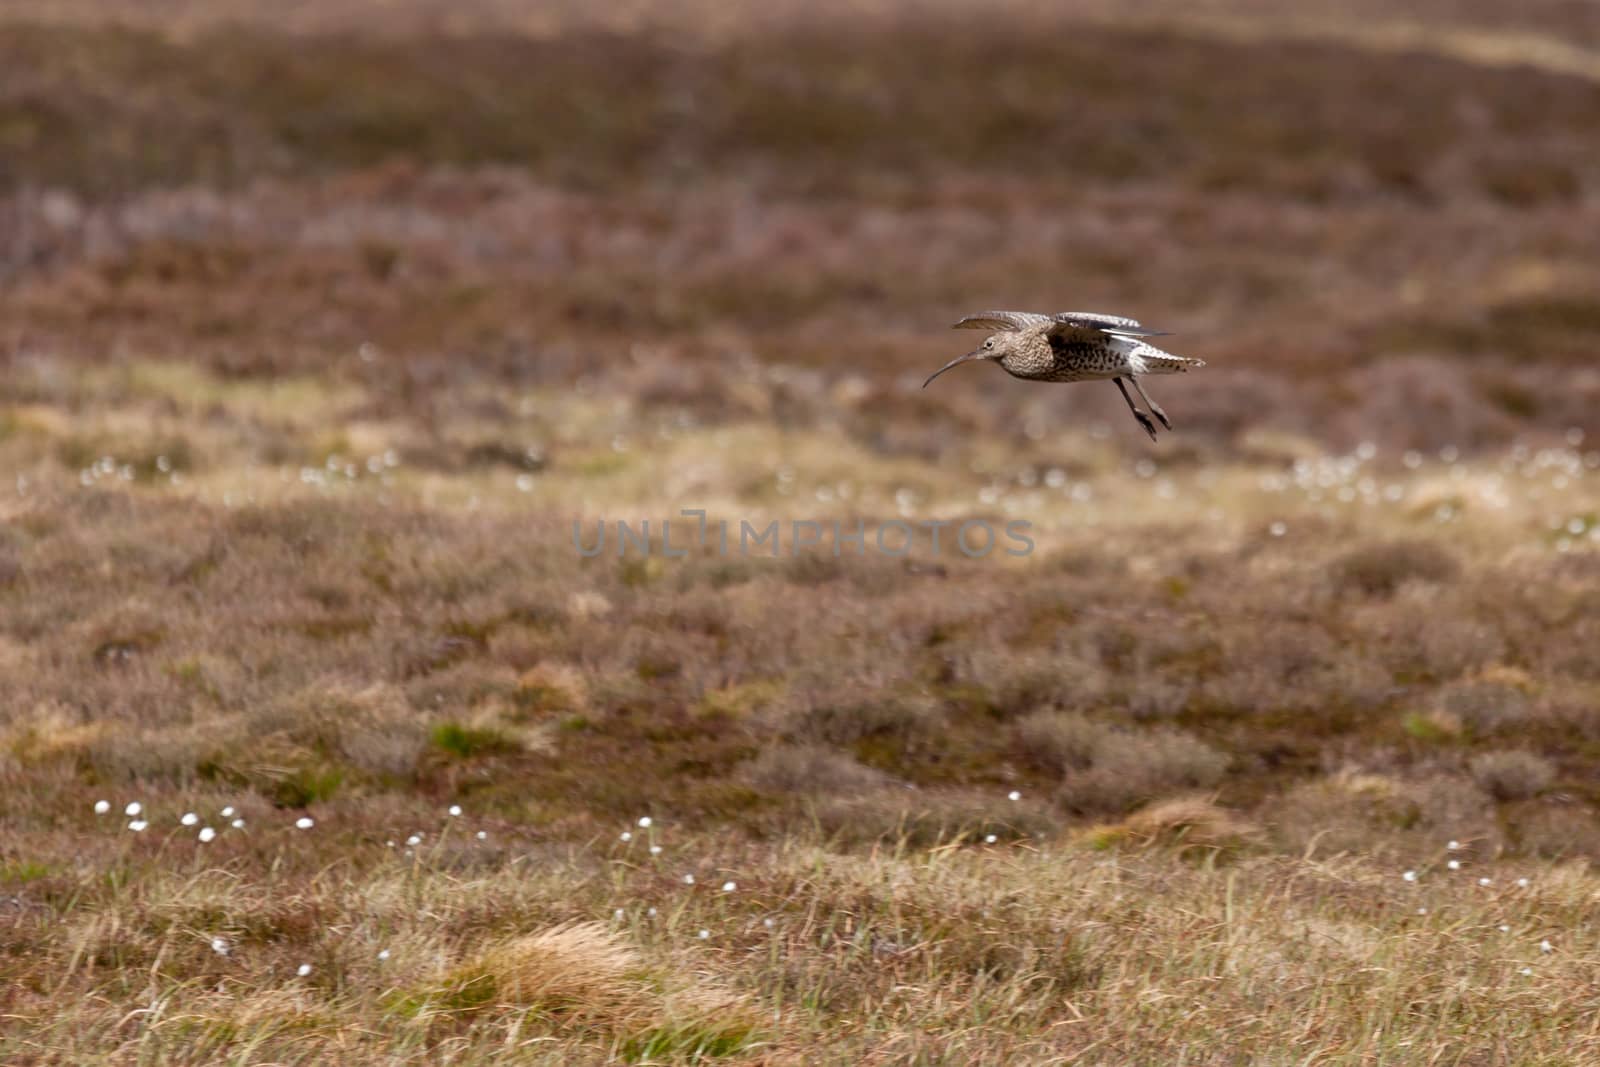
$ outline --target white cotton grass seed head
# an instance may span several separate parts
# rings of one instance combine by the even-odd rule
[[[1487,887],[1492,885],[1492,880],[1488,877],[1480,877],[1478,880],[1478,884],[1483,887]]]
[[[377,953],[377,958],[380,962],[387,961],[391,954],[389,949],[382,949]]]
[[[229,943],[223,938],[219,936],[211,939],[210,945],[214,953],[223,956],[228,956],[231,950]]]
[[[697,935],[700,940],[708,940],[710,936],[710,931],[707,929],[701,929]]]
[[[476,832],[475,838],[479,841],[485,841],[488,835],[486,831],[481,830]]]
[[[103,815],[109,813],[111,805],[107,800],[99,800],[94,805],[93,811],[98,815]]]
[[[1461,866],[1460,861],[1453,859],[1447,862],[1447,868],[1452,871],[1459,870]]]
[[[187,812],[181,817],[180,821],[183,826],[192,826],[199,822],[199,816],[193,812]]]
[[[296,820],[295,827],[301,830],[309,830],[315,825],[314,820],[308,816],[304,816]]]
[[[216,836],[216,830],[208,826],[201,829],[198,834],[198,840],[202,843],[207,843],[213,840]]]
[[[628,831],[624,831],[619,835],[619,839],[624,843],[631,842],[633,834]]]
[[[648,908],[646,913],[648,917],[653,918],[657,916],[657,909],[653,906]]]
[[[462,808],[458,805],[451,805],[448,810],[449,817],[458,817],[462,815]]]
[[[232,818],[235,814],[235,808],[231,805],[223,807],[220,812],[221,817],[226,818]]]
[[[142,804],[136,800],[127,804],[123,813],[131,818],[139,816],[143,809]]]
[[[421,843],[423,837],[419,834],[414,834],[406,839],[406,844],[413,847]]]
[[[995,844],[997,841],[997,835],[990,833],[985,836],[984,840],[986,844]]]
[[[646,829],[652,826],[653,819],[649,816],[643,816],[638,819],[637,824],[640,828]]]
[[[1528,887],[1530,883],[1528,878],[1524,877],[1519,877],[1516,881],[1516,885],[1520,888],[1524,888]]]
[[[1524,976],[1530,976],[1533,974],[1532,969],[1528,967],[1523,967],[1519,973]]]
[[[1406,870],[1402,876],[1406,882],[1416,882],[1418,876],[1416,870]]]
[[[649,851],[651,855],[659,855],[663,850],[661,845],[650,845]]]
[[[730,880],[723,883],[721,887],[722,892],[727,893],[731,893],[737,890],[737,882]]]
[[[623,921],[626,914],[624,909],[619,907],[614,910],[614,919],[619,922]]]
[[[230,826],[235,829],[243,829],[246,824],[244,819],[240,818],[236,818],[231,821]]]
[[[1460,850],[1461,846],[1459,841],[1452,839],[1447,844],[1447,850],[1452,851]]]
[[[300,977],[308,977],[312,972],[312,965],[308,963],[304,963],[298,966],[296,973]]]
[[[1552,952],[1554,947],[1550,941],[1546,939],[1541,941],[1538,947],[1541,953],[1548,953]]]
[[[141,819],[134,819],[128,823],[128,829],[136,833],[144,832],[148,825],[148,821]]]
[[[1021,801],[1022,795],[1019,791],[1013,790],[1008,795],[1008,799],[1014,802]]]

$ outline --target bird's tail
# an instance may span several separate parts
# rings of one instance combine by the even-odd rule
[[[1130,362],[1144,367],[1136,373],[1155,375],[1181,373],[1206,366],[1205,360],[1171,354],[1148,344],[1142,343],[1130,354]]]

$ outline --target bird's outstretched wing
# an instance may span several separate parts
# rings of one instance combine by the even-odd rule
[[[969,315],[953,325],[953,329],[984,329],[992,331],[1017,331],[1051,322],[1051,316],[1031,312],[1001,311],[992,310]]]
[[[1103,348],[1111,346],[1118,338],[1130,344],[1137,344],[1138,342],[1119,333],[1113,333],[1102,327],[1057,320],[1052,320],[1045,330],[1045,335],[1053,343],[1062,343],[1073,346],[1088,345]]]
[[[1149,329],[1134,319],[1091,312],[1061,312],[1049,317],[1053,322],[1070,327],[1090,329],[1130,337],[1164,336],[1169,332]]]
[[[991,310],[967,316],[953,325],[957,329],[986,329],[992,331],[1018,331],[1048,324],[1062,332],[1077,330],[1106,333],[1130,337],[1164,336],[1167,332],[1147,328],[1135,319],[1092,312],[1062,312],[1051,315],[1030,312]]]

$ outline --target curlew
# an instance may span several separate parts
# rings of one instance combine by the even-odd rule
[[[985,329],[993,331],[982,346],[949,362],[928,378],[923,387],[958,364],[975,359],[994,360],[1012,376],[1026,380],[1060,382],[1110,379],[1115,383],[1136,419],[1153,440],[1157,438],[1154,421],[1133,402],[1123,379],[1130,381],[1150,410],[1168,431],[1173,427],[1163,409],[1150,398],[1139,381],[1139,376],[1178,373],[1205,366],[1203,360],[1168,354],[1142,339],[1162,335],[1166,332],[1147,329],[1134,319],[1086,312],[1064,312],[1051,315],[1029,312],[987,311],[965,317],[952,327],[958,329]]]

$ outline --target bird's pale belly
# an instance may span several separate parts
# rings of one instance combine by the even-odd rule
[[[1104,380],[1122,376],[1130,373],[1126,362],[1107,362],[1099,364],[1059,366],[1052,368],[1038,379],[1055,382],[1073,382],[1091,380]]]
[[[1031,380],[1057,382],[1071,382],[1109,379],[1129,374],[1132,370],[1129,360],[1125,355],[1106,348],[1095,347],[1087,351],[1068,351],[1052,353],[1053,358],[1034,360],[1001,360],[1001,367],[1016,377]]]

